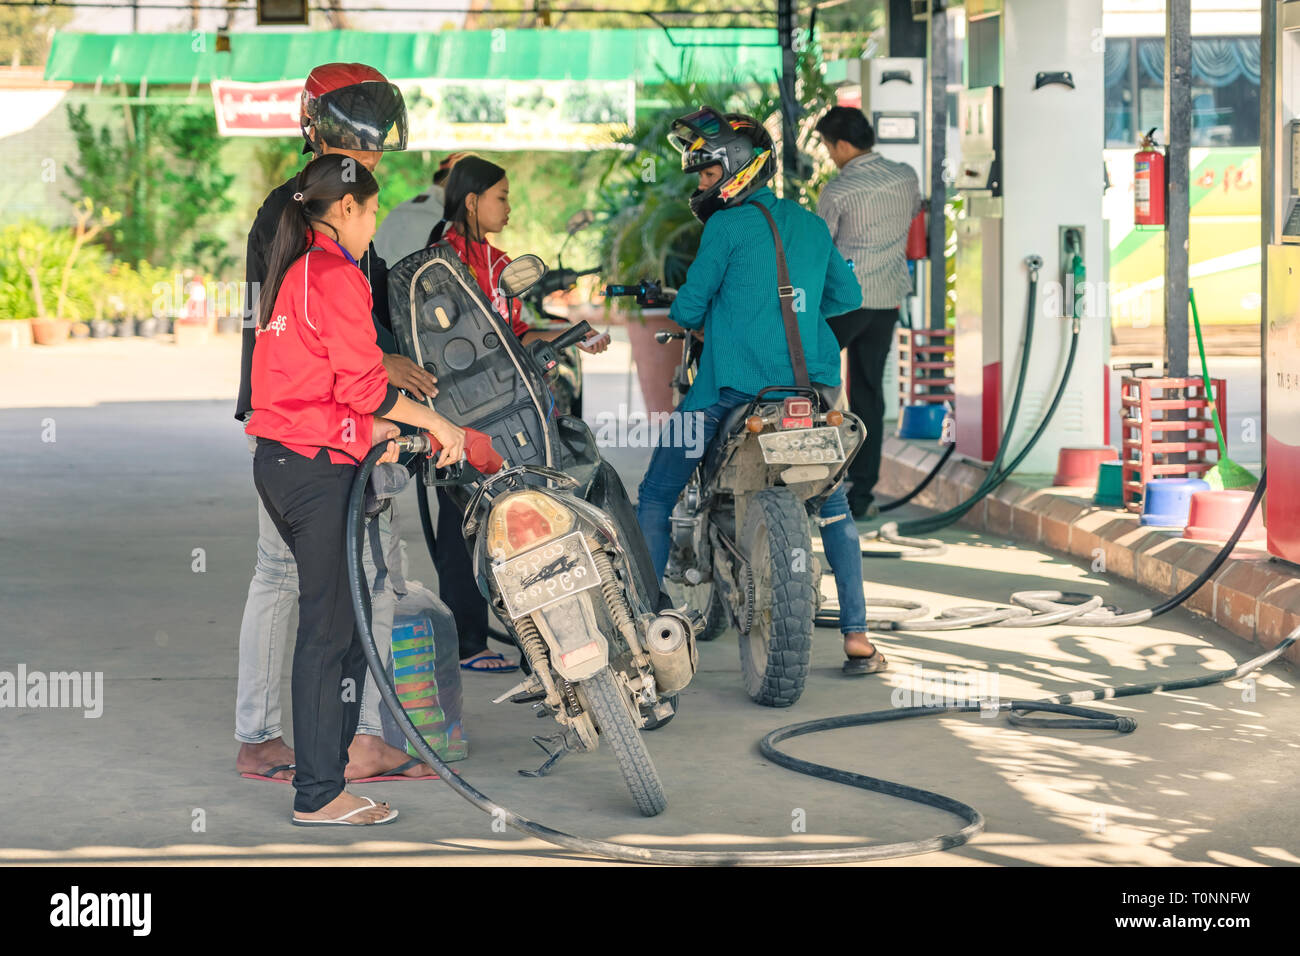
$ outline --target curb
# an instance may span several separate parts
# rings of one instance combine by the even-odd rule
[[[1207,567],[1222,544],[1185,540],[1174,530],[1143,527],[1135,513],[1096,506],[1076,488],[1032,488],[1009,479],[958,521],[956,527],[995,534],[1089,562],[1104,558],[1105,573],[1127,580],[1166,597],[1177,593]],[[1265,650],[1272,649],[1300,623],[1300,572],[1271,560],[1262,541],[1239,544],[1217,573],[1182,605]],[[937,462],[941,453],[888,435],[884,441],[881,475],[877,487],[882,497],[898,497],[915,487]],[[940,511],[953,507],[973,494],[986,471],[955,456],[913,504]],[[1281,658],[1300,666],[1300,643],[1292,646]]]

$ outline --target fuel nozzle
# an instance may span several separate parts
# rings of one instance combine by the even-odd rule
[[[1067,290],[1067,299],[1071,304],[1071,315],[1073,331],[1077,334],[1080,329],[1085,304],[1086,288],[1086,272],[1083,255],[1083,242],[1081,229],[1071,227],[1063,231],[1063,248],[1064,254],[1063,269]]]

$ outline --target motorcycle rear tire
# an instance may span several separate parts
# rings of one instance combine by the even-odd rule
[[[639,811],[645,816],[654,816],[666,809],[667,801],[662,782],[639,731],[634,723],[623,693],[608,666],[579,684],[602,741],[614,753],[627,786]]]
[[[803,503],[786,488],[768,488],[757,493],[748,505],[738,545],[749,561],[754,586],[752,623],[748,634],[739,633],[741,671],[746,690],[753,701],[768,707],[791,707],[803,693],[810,660],[817,583],[814,577],[810,525]]]

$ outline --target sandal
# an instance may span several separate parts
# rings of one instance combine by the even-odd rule
[[[412,758],[398,766],[373,776],[349,779],[348,783],[360,783],[391,782],[441,779],[438,775],[431,772],[418,776],[407,776],[405,771],[419,765],[425,765],[423,760]]]
[[[490,653],[481,652],[460,663],[460,669],[469,671],[503,673],[518,670],[520,666],[516,663],[509,663],[505,666],[476,666],[484,662],[493,661],[507,661],[502,654],[494,652]]]
[[[277,773],[296,770],[296,764],[283,764],[270,767],[258,773],[250,772],[241,772],[240,776],[247,779],[280,783],[285,784],[292,784],[292,778],[278,778]]]
[[[331,819],[311,820],[302,819],[295,816],[291,819],[293,825],[305,827],[331,826],[335,825],[356,826],[381,825],[393,822],[398,817],[398,811],[392,808],[384,818],[367,823],[353,821],[349,818],[359,813],[382,806],[369,797],[364,797],[369,806],[359,807],[339,817]]]
[[[842,666],[842,673],[846,675],[857,676],[869,674],[885,670],[889,664],[881,652],[877,649],[873,654],[867,657],[849,656]]]

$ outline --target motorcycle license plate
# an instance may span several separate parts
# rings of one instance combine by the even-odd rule
[[[575,531],[556,540],[492,567],[500,593],[512,618],[520,617],[599,584],[599,575],[582,531]]]
[[[845,456],[838,428],[832,427],[815,427],[759,434],[758,439],[765,464],[777,465],[833,464],[843,461]]]

